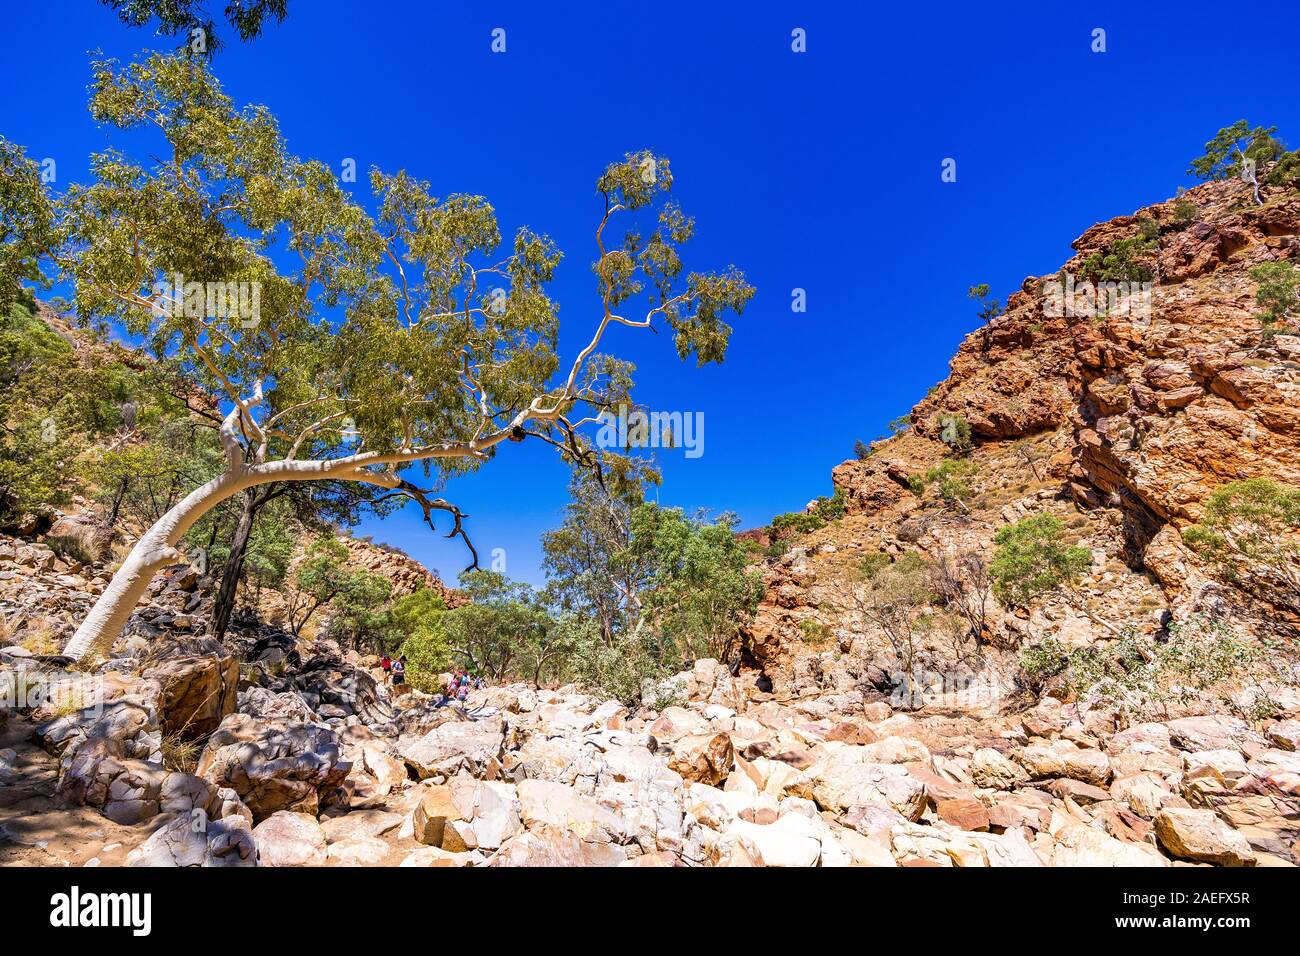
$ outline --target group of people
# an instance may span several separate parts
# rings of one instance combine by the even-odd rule
[[[482,676],[474,676],[462,668],[451,674],[450,678],[444,687],[437,706],[442,706],[454,700],[462,702],[466,700],[471,689],[480,689],[487,685]],[[388,654],[384,654],[379,662],[386,682],[394,686],[404,685],[407,660],[406,655],[401,655],[395,660]]]
[[[395,686],[405,684],[405,674],[407,658],[402,654],[397,660],[393,660],[388,654],[384,654],[380,661],[380,665],[386,681]]]
[[[452,673],[440,697],[435,706],[443,706],[454,701],[465,702],[471,689],[480,689],[485,686],[485,680],[480,676],[474,676],[462,669]]]

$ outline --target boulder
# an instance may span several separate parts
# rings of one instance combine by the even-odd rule
[[[1294,719],[1289,719],[1276,722],[1267,730],[1268,741],[1278,748],[1289,751],[1300,751],[1300,720]]]
[[[341,786],[352,765],[342,757],[336,736],[331,729],[317,725],[258,720],[237,712],[225,718],[210,739],[200,758],[196,774],[221,787],[228,787],[235,791],[252,812],[256,821],[261,822],[278,811],[289,810],[317,815],[323,808],[346,806],[347,795]]]
[[[541,827],[566,830],[585,842],[603,844],[613,844],[622,842],[624,827],[619,817],[592,799],[583,796],[571,787],[550,781],[524,780],[518,786],[521,820],[529,830]]]
[[[1101,787],[1106,785],[1112,776],[1110,761],[1106,754],[1098,750],[1084,749],[1067,740],[1059,739],[1049,746],[1029,746],[1019,753],[1018,760],[1033,779],[1042,779],[1064,777]]]
[[[434,728],[419,738],[399,740],[399,749],[402,759],[423,779],[437,775],[451,777],[463,768],[475,776],[482,775],[490,763],[499,761],[504,743],[503,724],[500,716],[474,721],[449,721]]]
[[[798,795],[812,798],[822,809],[840,812],[852,807],[866,805],[895,810],[908,820],[918,820],[926,806],[927,794],[924,785],[899,765],[869,763],[867,747],[826,743],[824,756],[814,766],[797,777],[789,788]]]
[[[685,780],[718,786],[731,771],[734,756],[730,736],[724,732],[708,735],[697,735],[682,737],[675,741],[668,766]]]
[[[970,831],[987,831],[990,826],[990,817],[988,809],[978,800],[968,799],[949,799],[937,801],[935,810],[940,820],[961,830]]]
[[[974,754],[971,761],[971,778],[976,786],[1010,791],[1029,779],[1027,772],[1000,752],[991,748],[979,748]]]
[[[626,851],[620,846],[581,839],[578,834],[567,829],[545,825],[530,828],[507,841],[486,863],[493,867],[573,867],[618,866],[627,859]]]
[[[225,717],[236,710],[239,673],[238,659],[223,645],[211,638],[178,642],[168,647],[164,656],[154,658],[143,670],[143,675],[159,685],[158,718],[162,733],[188,740],[202,739],[215,731]]]
[[[821,833],[826,827],[798,813],[787,813],[771,824],[763,825],[751,823],[741,819],[734,820],[728,828],[727,835],[734,837],[749,845],[763,865],[777,867],[811,867],[817,865],[822,853]]]
[[[208,820],[204,826],[196,826],[196,820],[189,814],[180,814],[157,830],[143,843],[127,854],[125,865],[135,867],[201,866],[205,867],[252,866],[257,865],[257,847],[248,822],[237,815],[217,820]]]
[[[1055,843],[1052,853],[1052,865],[1064,867],[1158,867],[1167,865],[1166,861],[1151,847],[1141,844],[1123,842],[1091,826],[1080,822],[1066,824],[1054,834]]]
[[[1172,855],[1178,858],[1227,866],[1255,866],[1256,858],[1246,838],[1219,819],[1213,811],[1196,809],[1164,808],[1155,817],[1155,831],[1163,847]]]
[[[1168,722],[1168,728],[1173,745],[1184,751],[1245,750],[1249,748],[1264,749],[1267,745],[1263,737],[1255,731],[1242,719],[1224,715],[1209,715],[1179,718]]]
[[[325,832],[315,818],[307,814],[287,811],[277,811],[257,825],[252,832],[257,846],[259,865],[272,867],[322,865],[327,861],[327,840]]]

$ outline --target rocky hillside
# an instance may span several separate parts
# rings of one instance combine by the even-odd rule
[[[765,570],[769,593],[751,633],[754,666],[785,691],[852,684],[862,677],[861,660],[880,659],[879,647],[852,647],[868,637],[852,605],[858,565],[868,553],[989,554],[997,527],[1043,510],[1059,517],[1095,559],[1081,589],[1096,616],[1150,634],[1197,612],[1214,612],[1250,629],[1264,619],[1294,621],[1300,609],[1286,604],[1275,589],[1247,593],[1215,581],[1180,533],[1199,519],[1210,492],[1232,480],[1260,477],[1300,485],[1300,434],[1294,413],[1300,393],[1300,335],[1280,334],[1263,344],[1251,266],[1270,260],[1300,261],[1300,195],[1294,189],[1267,187],[1264,206],[1252,204],[1249,185],[1234,181],[1201,185],[1179,198],[1094,226],[1076,240],[1061,275],[1083,276],[1094,258],[1140,236],[1150,237],[1140,257],[1152,276],[1148,309],[1135,297],[1104,314],[1060,308],[1051,285],[1059,276],[1028,277],[999,317],[967,336],[951,363],[951,374],[912,410],[909,431],[875,445],[869,458],[842,463],[831,474],[849,515],[814,532]],[[964,512],[915,493],[908,482],[950,455],[941,433],[946,415],[964,418],[973,433],[974,495]],[[1025,637],[1059,636],[1070,647],[1115,636],[1079,610],[1050,599],[1031,613],[1003,614],[995,627]],[[839,647],[833,652],[808,647],[806,620],[835,633]]]
[[[1136,639],[1163,647],[1178,627],[1209,618],[1252,642],[1285,628],[1296,608],[1248,594],[1213,575],[1181,537],[1221,483],[1261,475],[1299,484],[1297,435],[1289,420],[1300,340],[1288,334],[1261,343],[1251,264],[1300,257],[1300,196],[1273,188],[1255,208],[1242,184],[1224,182],[1093,228],[1076,242],[1075,272],[1132,247],[1155,279],[1149,312],[1054,315],[1048,277],[1028,279],[1001,316],[965,339],[946,380],[912,411],[913,427],[832,473],[844,512],[791,539],[788,552],[762,562],[768,590],[742,650],[727,666],[708,659],[654,689],[636,710],[577,688],[494,687],[473,692],[464,706],[388,687],[370,659],[257,622],[233,629],[225,647],[199,637],[203,588],[184,566],[160,578],[142,625],[96,673],[58,673],[10,636],[0,651],[0,679],[21,705],[0,712],[0,863],[11,865],[796,866],[1292,866],[1300,861],[1300,694],[1291,645],[1273,645],[1266,710],[1252,684],[1156,699],[1102,700],[1058,681],[1026,682],[1025,653],[1036,648],[1099,649],[1100,660]],[[981,598],[978,648],[965,647],[960,631],[926,630],[915,653],[931,672],[899,674],[899,651],[863,613],[864,568],[990,556],[998,528],[1042,513],[1057,518],[1087,565],[1069,598],[1054,592],[1013,608]],[[31,605],[59,601],[71,621],[104,579],[28,541],[0,542],[0,581]],[[969,424],[973,446],[961,457],[962,493],[949,495],[929,473],[953,460],[953,421]],[[351,542],[360,562],[375,560],[408,587],[421,573],[398,557]]]

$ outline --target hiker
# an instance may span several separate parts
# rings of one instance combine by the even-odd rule
[[[403,654],[396,662],[392,662],[391,667],[391,681],[394,686],[404,685],[405,681],[406,658]]]
[[[385,683],[388,683],[391,676],[392,666],[393,663],[391,658],[386,652],[382,658],[380,664],[382,670]]]

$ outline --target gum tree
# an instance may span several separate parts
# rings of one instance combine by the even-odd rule
[[[419,504],[430,526],[441,512],[469,547],[459,507],[435,494],[447,478],[480,468],[508,442],[532,438],[553,446],[574,463],[591,463],[595,453],[582,434],[602,408],[629,401],[630,365],[598,351],[609,326],[671,327],[678,355],[702,363],[722,361],[731,331],[723,316],[741,312],[754,291],[732,266],[720,273],[687,272],[678,254],[695,225],[668,196],[673,179],[667,159],[644,150],[608,166],[597,182],[594,328],[588,343],[563,367],[557,348],[557,308],[546,288],[562,255],[549,238],[524,227],[504,247],[494,209],[483,197],[455,194],[440,198],[408,173],[372,172],[373,213],[358,205],[325,165],[288,155],[273,117],[263,107],[236,108],[202,61],[155,54],[134,64],[96,63],[91,91],[91,115],[110,127],[155,137],[147,164],[112,149],[92,156],[92,180],[56,196],[40,188],[37,166],[0,140],[0,195],[16,214],[0,236],[0,290],[31,274],[33,253],[51,280],[69,283],[82,320],[123,329],[184,370],[195,388],[220,398],[223,471],[190,493],[144,533],[65,648],[75,659],[107,652],[158,569],[182,558],[176,546],[188,529],[212,508],[247,489],[275,482],[356,481]]]
[[[1245,120],[1240,120],[1230,126],[1220,129],[1213,139],[1205,144],[1205,154],[1192,161],[1188,173],[1202,180],[1222,180],[1240,178],[1251,185],[1255,204],[1262,204],[1257,169],[1284,156],[1285,146],[1273,136],[1277,127],[1260,127],[1250,128]]]

